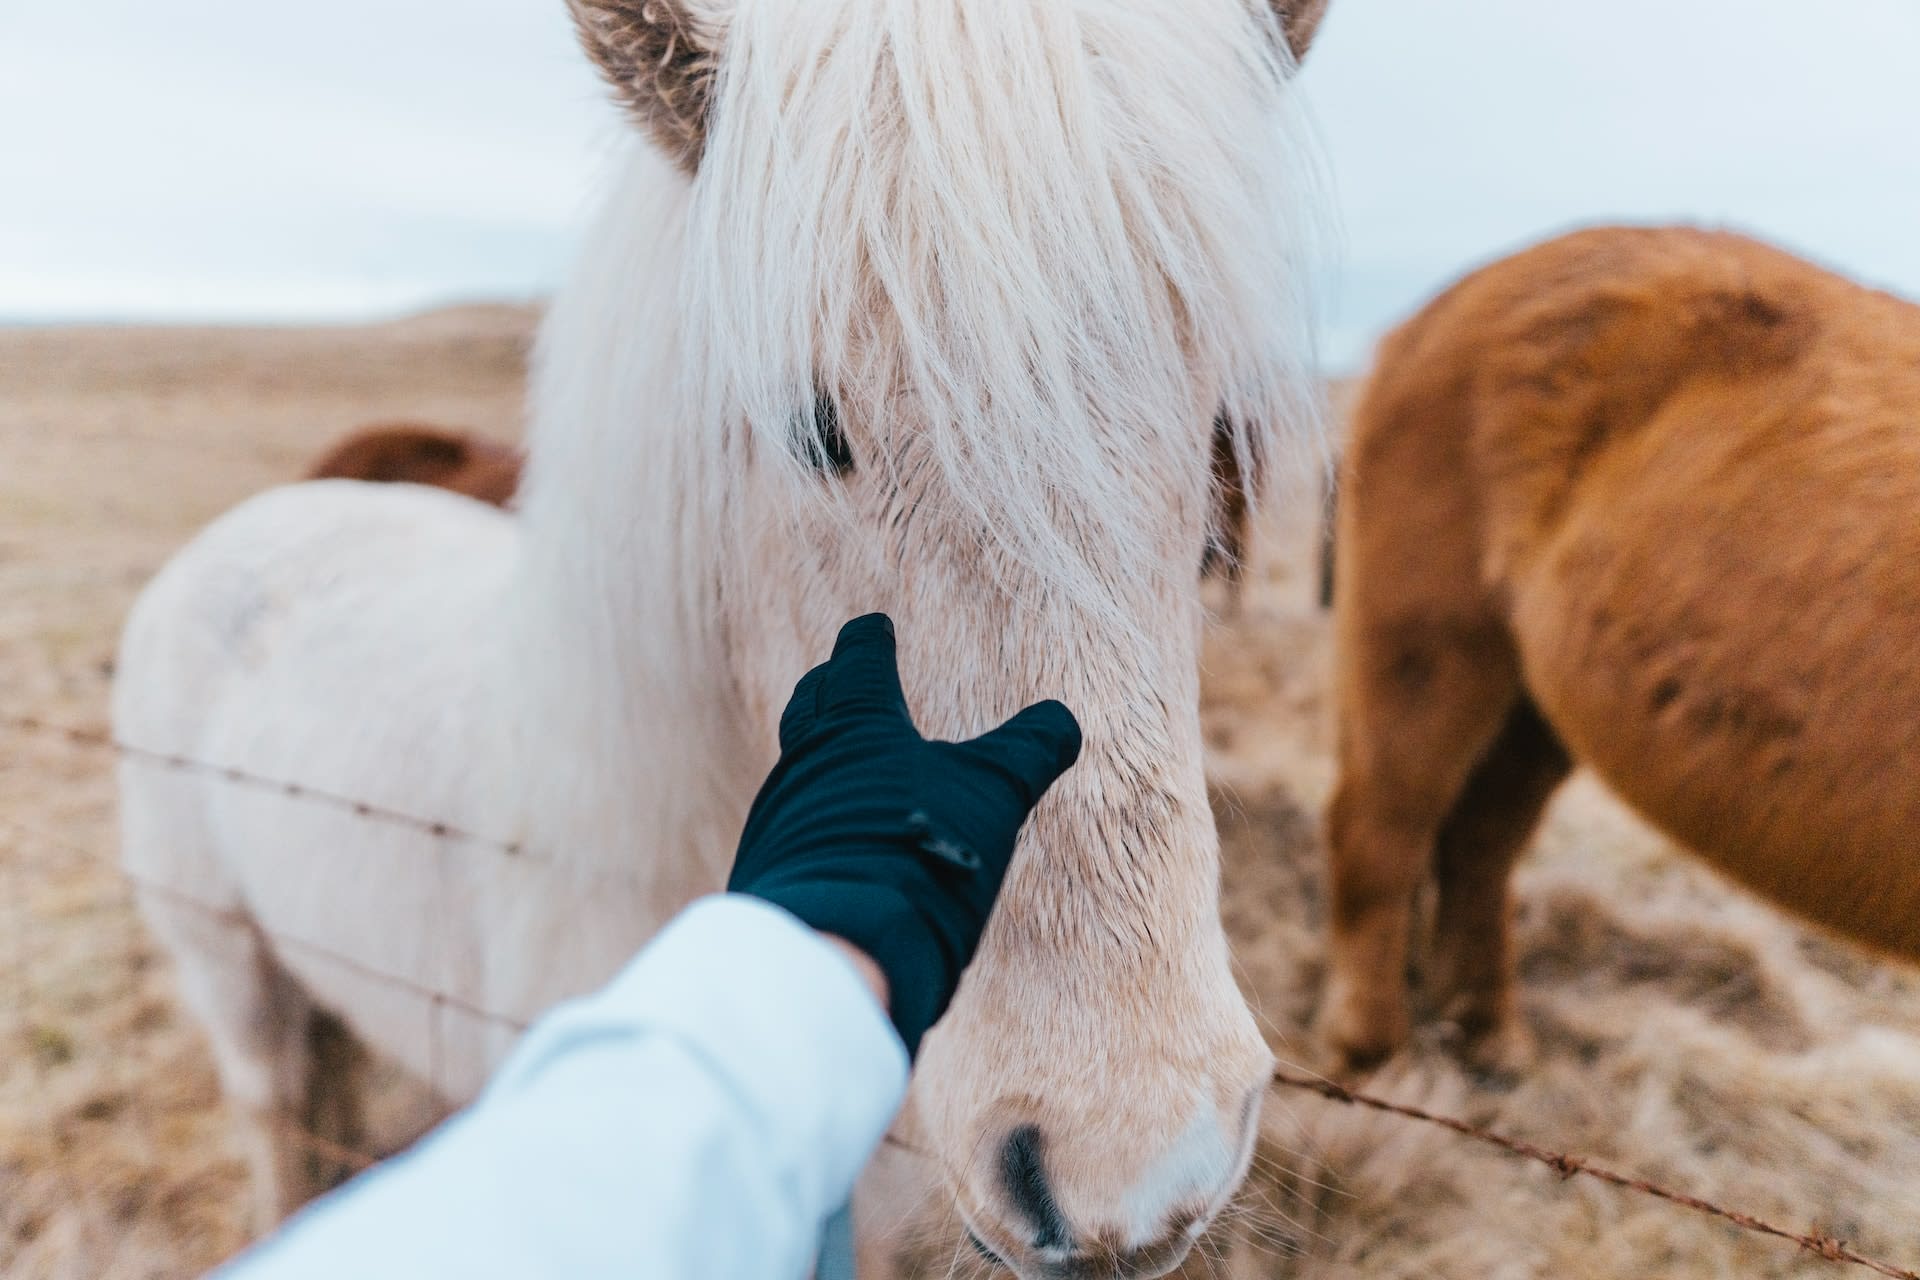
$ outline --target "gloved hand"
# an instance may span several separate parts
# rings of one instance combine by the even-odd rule
[[[911,1056],[952,998],[963,970],[974,954],[1011,859],[1018,830],[1046,790],[1078,758],[1082,736],[1073,715],[1056,700],[1031,705],[998,728],[966,743],[928,741],[914,727],[900,686],[892,621],[876,612],[843,626],[830,659],[801,678],[779,724],[781,757],[751,806],[727,888],[777,904],[817,930],[842,937],[874,959],[889,981],[891,1017]]]

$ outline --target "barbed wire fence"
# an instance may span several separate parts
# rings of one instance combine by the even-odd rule
[[[1821,1232],[1800,1232],[1662,1184],[1624,1174],[1592,1160],[1361,1091],[1332,1080],[1282,1067],[1273,1073],[1273,1086],[1432,1127],[1540,1165],[1566,1181],[1580,1176],[1722,1221],[1732,1229],[1784,1241],[1827,1263],[1866,1269],[1892,1280],[1920,1280],[1920,1272],[1857,1252],[1843,1241]],[[106,732],[25,715],[0,713],[0,730],[62,741],[83,750],[228,785],[276,794],[294,802],[333,808],[363,822],[394,827],[432,838],[443,847],[464,847],[518,860],[541,860],[543,855],[521,843],[477,834],[456,825],[290,780],[116,740]],[[200,899],[186,890],[129,872],[101,852],[52,830],[0,813],[0,828],[14,833],[17,845],[1,879],[13,908],[3,916],[15,941],[10,954],[15,1012],[23,1027],[37,1027],[36,1009],[47,997],[36,982],[35,950],[40,934],[34,923],[31,874],[36,869],[85,867],[112,872],[125,895],[145,894],[222,922],[259,927],[243,914]],[[480,1006],[444,988],[381,969],[336,948],[276,931],[267,935],[274,946],[304,954],[420,1002],[429,1047],[429,1084],[437,1083],[441,1020],[451,1013],[515,1035],[527,1030],[527,1022]],[[282,1119],[288,1137],[313,1155],[350,1172],[372,1167],[383,1155]],[[892,1134],[886,1141],[918,1156],[928,1154]],[[46,1070],[38,1053],[28,1053],[43,1085]],[[23,855],[36,844],[43,851],[39,861]]]

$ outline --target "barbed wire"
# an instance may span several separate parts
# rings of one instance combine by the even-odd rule
[[[84,845],[13,816],[0,814],[0,826],[21,839],[67,855],[58,865],[51,859],[40,859],[41,867],[78,868],[109,873],[129,892],[140,889],[139,879],[101,858]],[[309,1153],[336,1164],[353,1174],[378,1164],[385,1156],[361,1150],[307,1129],[288,1116],[274,1116],[272,1124],[284,1137]],[[17,856],[8,860],[15,875],[13,893],[20,932],[24,940],[33,914],[18,878],[31,864],[28,858]],[[34,989],[25,981],[25,966],[32,960],[29,952],[14,961],[23,974],[18,1006],[30,1026],[33,1022],[37,1003]],[[169,897],[225,921],[235,915],[185,895],[168,891]],[[40,1053],[29,1054],[42,1088],[47,1074]],[[49,1110],[42,1115],[50,1128],[57,1120]],[[131,1096],[137,1089],[123,1080],[119,1086]],[[127,964],[130,972],[138,969],[130,950]],[[370,971],[370,976],[389,982],[392,976]],[[367,972],[366,967],[353,961],[354,968]],[[149,1163],[156,1159],[149,1149]]]
[[[65,741],[84,748],[105,750],[124,758],[155,764],[185,774],[200,776],[339,810],[365,820],[386,823],[438,839],[446,839],[488,848],[511,857],[533,857],[522,843],[477,834],[442,820],[428,818],[288,779],[275,778],[230,765],[217,764],[178,753],[158,750],[119,740],[107,732],[49,721],[32,715],[0,714],[0,727]]]
[[[645,887],[648,878],[638,871],[562,862],[520,840],[507,840],[479,833],[444,819],[434,818],[294,780],[125,741],[104,731],[16,713],[0,713],[0,729],[33,735],[177,773],[337,811],[364,822],[396,828],[443,843],[458,843],[509,858],[518,865],[562,872],[572,881],[628,890]]]
[[[1368,1109],[1431,1125],[1548,1167],[1565,1180],[1581,1175],[1725,1221],[1747,1231],[1788,1241],[1826,1261],[1864,1267],[1894,1280],[1920,1280],[1920,1273],[1858,1253],[1838,1239],[1823,1234],[1795,1232],[1737,1210],[1642,1179],[1630,1177],[1576,1155],[1550,1149],[1454,1118],[1359,1091],[1328,1079],[1275,1068],[1272,1079],[1277,1085],[1315,1094],[1344,1105]]]
[[[398,826],[443,841],[462,842],[517,858],[529,857],[525,846],[477,835],[450,824],[288,780],[283,780],[174,753],[154,751],[120,741],[103,732],[16,714],[0,714],[0,727],[38,734],[85,748],[131,758],[220,783],[245,786],[300,801],[344,811],[361,820]],[[379,968],[341,950],[281,931],[260,929],[272,945],[322,960],[365,980],[410,995],[427,1007],[430,1058],[438,1058],[440,1013],[445,1009],[513,1034],[525,1034],[531,1023],[493,1010],[437,987]],[[113,862],[74,840],[2,813],[0,824],[117,876],[137,890],[222,923],[260,928],[255,919]],[[369,1167],[383,1157],[350,1150],[283,1120],[314,1153],[360,1168]],[[882,1137],[885,1144],[925,1159],[931,1153],[890,1131]],[[429,1065],[429,1083],[438,1086],[438,1063]],[[23,962],[19,979],[25,986],[29,971]],[[23,946],[29,933],[22,928],[19,933]]]
[[[1786,1241],[1827,1262],[1864,1267],[1892,1280],[1920,1280],[1920,1274],[1862,1254],[1833,1236],[1792,1231],[1743,1212],[1599,1165],[1579,1156],[1547,1148],[1460,1120],[1362,1092],[1328,1079],[1275,1068],[1273,1084],[1315,1094],[1340,1104],[1362,1108],[1437,1127],[1542,1165],[1566,1179],[1581,1176],[1716,1218],[1745,1231]],[[292,781],[123,742],[105,732],[57,723],[31,715],[0,714],[0,727],[63,740],[75,745],[147,762],[223,784],[251,787],[296,800],[337,809],[364,821],[394,825],[440,840],[471,844],[517,858],[529,856],[524,844],[473,834],[454,825]],[[408,992],[427,1003],[433,1018],[445,1007],[518,1034],[530,1024],[483,1008],[435,987],[380,970],[344,952],[275,931],[266,935],[273,943],[327,960],[369,980]],[[258,924],[242,913],[215,906],[181,890],[113,865],[79,844],[1,815],[0,822],[19,832],[66,849],[119,874],[137,889],[235,924]],[[380,1159],[282,1121],[309,1150],[354,1168],[366,1168]],[[931,1154],[890,1132],[882,1139],[889,1145],[928,1159]]]
[[[412,995],[432,1009],[451,1009],[480,1022],[518,1034],[529,1030],[530,1023],[483,1007],[447,991],[374,966],[339,949],[280,931],[260,930],[276,947],[300,952],[336,966],[358,978]],[[10,815],[0,814],[0,826],[65,851],[71,856],[125,880],[134,889],[217,922],[239,927],[259,928],[258,922],[245,912],[213,904],[198,896],[111,862],[84,845]]]

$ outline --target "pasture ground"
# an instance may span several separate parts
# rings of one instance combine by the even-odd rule
[[[1920,975],[1887,970],[1787,923],[1677,855],[1584,777],[1563,793],[1520,877],[1525,1013],[1541,1044],[1537,1068],[1517,1079],[1481,1079],[1454,1065],[1437,1030],[1368,1081],[1370,1088],[1672,1184],[1913,1267],[1920,1255]],[[368,420],[415,416],[515,438],[530,312],[490,307],[450,310],[387,325],[328,329],[0,331],[0,716],[32,715],[102,729],[117,628],[137,587],[196,527],[251,492],[293,476],[336,434]],[[0,727],[0,1275],[105,1280],[193,1276],[242,1242],[242,1176],[199,1035],[173,1005],[166,965],[145,937],[115,870],[112,770],[99,753]],[[1186,1270],[1193,1277],[1605,1278],[1846,1276],[1851,1271],[1668,1207],[1469,1147],[1458,1139],[1296,1095],[1273,1094],[1257,1173],[1231,1219]],[[1320,971],[1321,872],[1316,817],[1331,784],[1324,619],[1310,604],[1314,499],[1283,505],[1260,531],[1248,593],[1209,635],[1204,712],[1225,849],[1225,909],[1247,984],[1283,1056],[1301,1060]],[[934,1275],[975,1269],[942,1247],[928,1255]]]

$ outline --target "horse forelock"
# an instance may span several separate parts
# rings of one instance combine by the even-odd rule
[[[1077,607],[1104,605],[1114,565],[1135,572],[1168,560],[1165,527],[1145,518],[1139,479],[1176,473],[1205,492],[1213,410],[1226,412],[1246,475],[1315,439],[1300,217],[1313,176],[1287,87],[1293,67],[1270,7],[1229,0],[1138,6],[1093,1],[1037,6],[1022,0],[810,0],[805,5],[746,0],[731,17],[704,157],[694,181],[679,304],[687,340],[686,406],[706,431],[751,433],[757,458],[793,472],[803,492],[828,495],[792,442],[793,419],[819,389],[837,400],[855,466],[883,468],[919,502],[935,502]],[[1197,385],[1220,401],[1197,408]]]

